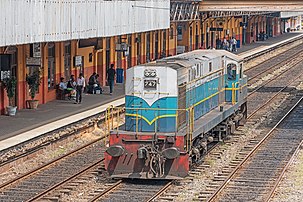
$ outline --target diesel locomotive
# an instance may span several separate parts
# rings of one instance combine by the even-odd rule
[[[201,160],[206,152],[209,144],[215,141],[220,141],[229,134],[233,133],[236,127],[244,123],[247,117],[247,109],[246,105],[247,95],[247,78],[243,73],[243,58],[223,50],[198,50],[165,58],[152,63],[136,66],[126,71],[125,94],[125,124],[110,131],[108,147],[105,152],[105,167],[111,177],[128,178],[161,179],[176,179],[185,177],[188,173],[192,164]]]

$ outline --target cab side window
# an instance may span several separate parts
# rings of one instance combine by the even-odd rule
[[[230,64],[227,65],[227,72],[228,80],[235,80],[236,78],[236,68],[237,68],[235,64],[230,63]]]

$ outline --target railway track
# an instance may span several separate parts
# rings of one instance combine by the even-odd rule
[[[274,194],[280,183],[281,183],[282,179],[284,176],[286,172],[289,168],[291,164],[293,164],[294,161],[297,157],[300,151],[303,147],[303,141],[301,141],[301,142],[297,148],[296,149],[291,158],[288,162],[286,166],[284,168],[280,175],[276,181],[269,194],[266,200],[267,201],[271,201],[271,200],[274,196]]]
[[[299,64],[303,61],[303,53],[298,59],[288,64],[292,68],[288,68],[277,76],[269,79],[253,90],[248,94],[248,111],[249,115],[247,116],[252,116],[253,114],[257,112],[260,107],[264,106],[264,103],[270,102],[273,98],[281,93],[296,80],[302,76],[303,65]]]
[[[114,202],[127,201],[138,202],[147,201],[166,186],[171,182],[169,181],[164,181],[166,180],[161,181],[157,180],[122,180],[120,181],[119,181],[109,189],[92,199],[91,202],[96,201]]]
[[[300,99],[265,136],[243,160],[235,169],[214,194],[210,197],[208,201],[269,201],[272,192],[271,190],[275,187],[275,183],[283,172],[285,167],[300,144],[302,140],[302,133],[303,125],[300,123],[303,118],[303,96]]]
[[[298,53],[302,52],[303,48],[303,44],[301,44],[289,49],[289,50],[277,55],[274,57],[259,64],[252,68],[247,69],[244,71],[245,75],[247,75],[249,81],[253,83],[253,81],[261,78],[265,74],[272,73],[270,72],[274,70],[278,68],[277,67],[285,65],[292,59],[296,59],[298,55]]]
[[[78,175],[82,172],[84,172],[92,167],[97,165],[101,162],[100,157],[100,148],[104,148],[100,142],[100,140],[98,140],[93,143],[84,146],[64,156],[54,160],[15,179],[5,183],[0,186],[0,201],[31,201],[36,199],[65,182]]]

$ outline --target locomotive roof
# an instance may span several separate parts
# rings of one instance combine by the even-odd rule
[[[202,59],[207,60],[219,57],[225,56],[229,58],[238,62],[242,61],[243,59],[243,58],[228,51],[224,50],[195,50],[190,52],[177,55],[162,59],[165,60],[169,60],[176,59],[174,60],[184,59],[193,60],[191,59],[198,60],[198,59],[200,60]]]
[[[176,69],[192,66],[199,62],[203,61],[207,61],[216,58],[225,56],[230,59],[239,62],[243,60],[242,57],[239,56],[224,50],[195,50],[190,52],[164,58],[144,65],[149,66],[164,66]]]

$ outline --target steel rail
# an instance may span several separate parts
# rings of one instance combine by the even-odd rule
[[[252,91],[247,95],[248,97],[255,93],[256,92],[260,89],[264,87],[267,84],[274,80],[275,80],[283,75],[296,67],[299,63],[303,61],[303,54],[301,54],[302,59],[293,64],[292,68],[288,68],[287,70],[282,72],[282,73],[275,77],[270,79],[258,87]]]
[[[50,192],[54,190],[65,183],[81,175],[90,169],[96,166],[102,162],[104,161],[104,159],[100,159],[102,160],[99,160],[83,169],[75,174],[58,183],[46,190],[38,194],[34,197],[28,200],[27,201],[27,202],[31,202],[42,198],[44,196]]]
[[[282,179],[290,165],[292,164],[295,159],[295,158],[298,154],[300,150],[303,145],[303,139],[300,144],[299,144],[291,158],[285,166],[282,172],[279,176],[279,177],[276,181],[268,196],[265,201],[266,202],[270,201],[273,196],[274,193],[276,189],[279,185]]]
[[[303,97],[301,97],[292,107],[279,121],[262,139],[248,154],[241,162],[241,163],[237,165],[237,166],[227,178],[223,183],[216,191],[216,192],[212,194],[212,195],[207,201],[207,202],[211,202],[218,198],[219,196],[219,195],[231,180],[235,175],[237,171],[239,171],[245,162],[247,162],[250,157],[257,151],[264,142],[266,140],[267,140],[274,131],[289,115],[298,105],[303,99]]]
[[[266,62],[271,61],[278,58],[280,56],[284,54],[287,54],[286,51],[274,57],[269,59],[270,60],[265,60],[258,64],[257,66],[244,70],[244,74],[245,72],[246,74],[250,71],[254,71],[257,67],[262,65]],[[277,66],[277,64],[273,64],[273,65],[261,72],[260,72],[253,76],[249,78],[248,77],[248,81],[250,81],[255,78],[269,71],[270,70],[271,70]],[[299,53],[297,52],[296,52],[290,56],[286,58],[282,61],[279,62],[279,65],[281,65],[281,63],[285,63],[289,60],[295,58],[295,56]],[[296,46],[288,50],[288,51],[294,49],[298,48],[302,50],[303,50],[303,47],[299,48],[301,47],[298,47],[303,45],[299,45],[297,46]],[[287,64],[282,64],[285,65]],[[298,51],[300,51],[299,49]]]
[[[113,185],[101,193],[95,196],[93,199],[89,200],[89,202],[93,202],[97,201],[101,198],[108,193],[109,193],[114,190],[120,185],[122,184],[123,180],[120,180],[118,181]]]
[[[149,199],[145,202],[151,202],[161,195],[163,193],[169,188],[171,187],[174,182],[176,182],[176,180],[174,180],[167,183],[167,184],[154,195]]]
[[[298,76],[293,79],[293,80],[288,83],[281,89],[276,93],[268,100],[262,105],[252,112],[247,118],[248,119],[250,118],[261,109],[263,108],[269,103],[276,97],[280,94],[281,94],[283,90],[285,90],[288,86],[289,88],[289,85],[293,83],[302,76],[303,76],[303,72]]]

